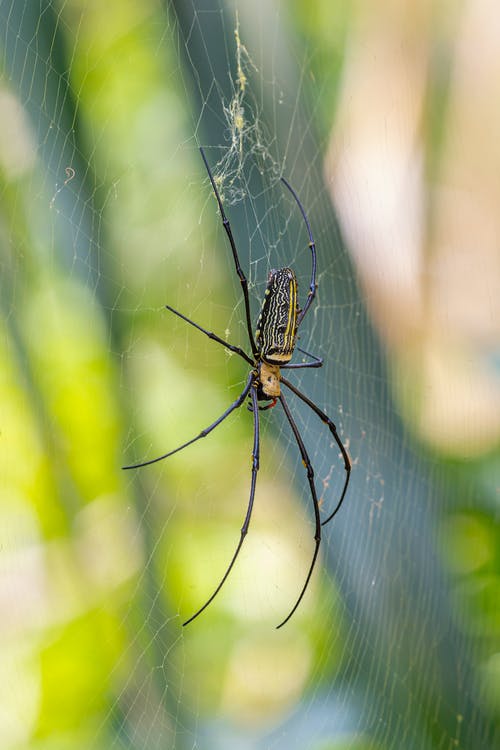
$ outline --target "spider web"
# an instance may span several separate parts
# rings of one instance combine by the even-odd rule
[[[469,443],[440,445],[421,409],[412,347],[395,346],[375,287],[366,280],[373,258],[364,262],[345,205],[368,212],[340,145],[331,143],[332,118],[342,124],[342,76],[349,67],[347,41],[356,30],[355,16],[321,3],[246,3],[67,0],[44,2],[6,0],[0,4],[2,65],[0,130],[2,277],[2,418],[0,580],[2,682],[0,728],[3,748],[252,748],[349,749],[494,748],[498,740],[498,567],[495,526],[496,422],[489,421],[489,443],[476,424]],[[306,597],[285,629],[274,630],[299,596],[314,548],[313,504],[296,444],[279,407],[262,413],[260,470],[250,531],[230,577],[208,610],[184,630],[180,624],[206,601],[222,576],[238,541],[249,493],[253,418],[244,405],[208,437],[164,462],[133,472],[120,472],[121,465],[154,457],[188,440],[218,417],[242,390],[248,373],[243,362],[165,310],[166,303],[233,343],[249,350],[241,290],[198,146],[204,147],[234,233],[256,320],[269,269],[292,266],[304,300],[311,274],[307,232],[297,206],[279,180],[286,175],[307,211],[318,250],[318,295],[300,330],[300,347],[325,359],[322,369],[291,372],[290,379],[334,420],[354,465],[343,510],[323,530],[321,553]],[[344,482],[343,462],[327,428],[303,403],[286,393],[312,461],[323,517],[335,507]],[[328,191],[335,192],[347,246]],[[338,166],[332,179],[328,158]]]

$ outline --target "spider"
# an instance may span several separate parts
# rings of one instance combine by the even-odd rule
[[[324,360],[296,346],[297,332],[316,296],[316,249],[310,225],[304,209],[295,191],[284,177],[281,181],[293,197],[301,213],[308,232],[312,263],[312,271],[308,294],[303,308],[299,308],[297,296],[298,285],[294,271],[288,267],[270,271],[254,338],[252,327],[247,278],[242,270],[234,238],[218,190],[203,149],[199,149],[218,204],[221,220],[229,241],[236,271],[241,285],[245,310],[246,325],[251,355],[239,347],[228,343],[216,334],[207,330],[167,304],[165,308],[216,342],[245,360],[251,367],[244,389],[238,397],[218,418],[195,437],[176,448],[156,458],[122,468],[135,469],[156,463],[182,450],[210,433],[249,398],[248,408],[253,414],[253,443],[250,494],[246,514],[236,549],[222,578],[210,598],[183,625],[189,624],[207,608],[218,594],[228,577],[240,552],[249,527],[253,508],[259,464],[260,441],[259,432],[259,411],[271,408],[279,402],[296,442],[306,471],[315,517],[315,547],[305,581],[293,608],[277,628],[284,626],[297,609],[306,591],[317,560],[321,539],[321,526],[331,521],[342,505],[348,486],[351,469],[351,461],[333,422],[318,406],[282,375],[282,369],[321,368]],[[313,468],[300,433],[281,388],[282,384],[308,406],[329,429],[343,457],[345,472],[344,486],[337,504],[326,520],[321,521]],[[295,348],[308,358],[307,362],[290,363]],[[259,406],[260,402],[266,402],[266,406]]]

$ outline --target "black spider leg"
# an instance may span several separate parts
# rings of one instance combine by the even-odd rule
[[[230,243],[237,274],[239,278],[243,293],[245,308],[246,322],[250,345],[254,358],[258,352],[255,342],[252,329],[251,313],[248,290],[248,281],[241,267],[238,254],[229,221],[225,214],[221,199],[203,149],[201,146],[200,151],[203,160],[218,204],[222,222]]]
[[[318,368],[322,367],[323,363],[323,358],[317,356],[297,346],[296,349],[313,360],[312,362],[293,363],[289,363],[281,365],[281,369],[288,369],[311,368]]]
[[[249,375],[244,389],[240,395],[225,411],[221,416],[210,425],[202,431],[195,437],[173,450],[156,458],[135,464],[122,467],[125,470],[139,468],[153,464],[163,460],[180,451],[200,439],[205,437],[220,424],[236,409],[240,407],[245,400],[251,387],[253,379],[255,376],[253,370]]]
[[[187,625],[200,615],[210,604],[218,594],[228,577],[235,563],[240,551],[249,528],[253,507],[255,494],[257,475],[259,468],[259,457],[260,445],[258,404],[256,387],[251,387],[251,396],[253,405],[254,425],[254,434],[252,456],[252,466],[250,494],[245,519],[241,529],[241,536],[232,558],[220,582],[214,592],[202,607],[193,615],[183,623],[183,626]],[[256,376],[252,371],[251,376]]]
[[[197,329],[213,340],[223,345],[227,349],[237,354],[248,362],[253,367],[255,362],[239,347],[230,344],[214,333],[207,330],[188,318],[184,315],[168,305],[165,305],[166,309],[173,313],[189,324]]]
[[[290,619],[298,607],[307,589],[314,569],[318,554],[321,540],[321,523],[320,518],[319,505],[314,482],[314,471],[302,439],[297,426],[288,407],[287,403],[282,392],[279,400],[292,430],[299,448],[303,463],[307,471],[307,477],[310,488],[313,503],[315,518],[315,548],[312,559],[306,579],[297,601],[288,615],[276,628],[281,628]]]
[[[293,196],[300,210],[308,231],[309,239],[309,246],[311,250],[312,260],[312,271],[310,285],[307,299],[303,309],[299,312],[297,319],[297,328],[299,327],[303,319],[314,299],[316,295],[317,284],[316,281],[316,248],[311,229],[307,216],[297,194],[285,178],[281,176],[281,180]]]
[[[281,378],[281,382],[287,387],[316,413],[323,423],[327,425],[337,444],[344,460],[344,465],[346,476],[344,486],[339,500],[333,511],[320,525],[325,525],[330,522],[339,510],[343,502],[349,482],[351,470],[351,461],[346,449],[337,433],[337,429],[333,421],[313,402],[286,379]]]

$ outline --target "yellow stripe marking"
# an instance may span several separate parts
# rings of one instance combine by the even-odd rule
[[[293,333],[295,321],[296,305],[296,284],[293,278],[290,281],[289,308],[287,326],[285,333],[284,342],[286,348],[290,348],[292,343]]]

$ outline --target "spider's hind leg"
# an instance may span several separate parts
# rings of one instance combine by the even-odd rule
[[[236,245],[231,228],[230,223],[225,213],[221,198],[214,178],[202,147],[199,148],[200,152],[211,183],[214,194],[217,201],[223,226],[229,241],[233,257],[236,272],[238,276],[242,290],[244,300],[246,324],[249,341],[254,357],[257,355],[257,349],[253,333],[248,287],[248,282],[246,276],[242,270]]]
[[[240,347],[232,345],[214,333],[204,328],[167,304],[165,308],[201,332],[209,338],[220,344],[230,351],[240,356],[251,365],[253,366],[253,361]]]
[[[322,367],[323,363],[323,358],[313,354],[297,346],[296,350],[313,360],[309,362],[289,363],[282,365],[282,369],[318,368]]]

